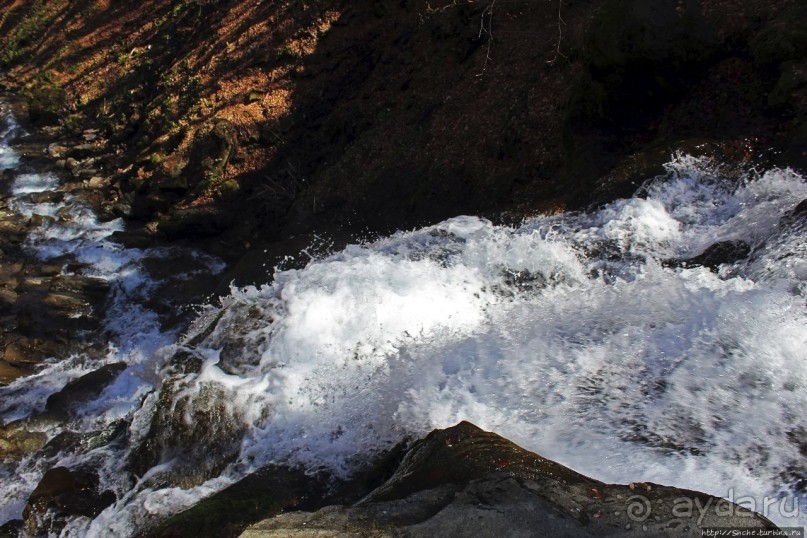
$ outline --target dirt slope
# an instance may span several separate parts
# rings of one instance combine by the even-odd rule
[[[724,0],[544,0],[420,1],[416,0],[278,1],[145,0],[134,5],[110,0],[0,1],[0,57],[7,69],[4,85],[30,94],[34,119],[61,124],[64,133],[99,126],[107,140],[107,166],[127,213],[175,236],[224,234],[235,248],[338,225],[382,231],[412,226],[457,214],[508,211],[516,216],[595,202],[630,193],[639,177],[653,171],[677,147],[692,149],[708,140],[724,158],[804,165],[807,99],[805,7],[795,0],[756,1]]]

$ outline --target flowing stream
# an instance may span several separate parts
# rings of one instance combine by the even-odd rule
[[[28,247],[45,259],[68,252],[92,266],[86,271],[113,283],[105,327],[111,342],[100,364],[124,361],[129,367],[69,425],[45,430],[50,437],[62,430],[96,431],[122,419],[128,426],[127,443],[40,458],[34,454],[0,476],[0,522],[20,517],[27,498],[47,467],[93,464],[118,500],[93,519],[77,517],[62,531],[65,536],[128,536],[269,463],[289,464],[348,478],[364,461],[401,441],[467,420],[591,477],[610,482],[649,481],[703,491],[754,507],[781,526],[807,526],[807,304],[807,215],[792,212],[807,195],[804,177],[780,168],[731,178],[707,158],[672,156],[665,176],[650,178],[636,198],[618,200],[595,211],[536,217],[516,227],[499,226],[479,217],[461,216],[424,228],[354,245],[295,270],[276,271],[270,284],[231,290],[216,306],[206,306],[184,335],[164,331],[141,299],[155,285],[141,267],[143,258],[176,256],[175,251],[125,249],[104,239],[123,223],[98,223],[88,210],[66,200],[54,205],[15,205],[21,215],[73,213],[72,225],[46,224],[29,237]],[[0,389],[0,421],[7,423],[41,409],[47,396],[88,369],[86,357],[76,356],[54,361],[35,374]],[[129,466],[132,451],[149,435],[162,435],[163,451],[154,465],[135,475]],[[14,194],[55,188],[55,177],[25,173],[15,177]],[[737,247],[725,260],[685,263],[719,242]],[[153,416],[167,406],[180,416],[166,432],[150,431]],[[14,122],[6,115],[0,166],[13,169],[17,159],[7,144]],[[199,366],[185,370],[164,366],[179,356],[191,357]],[[222,270],[215,260],[194,253],[201,265],[189,272]],[[208,465],[207,474],[194,480],[188,468]]]

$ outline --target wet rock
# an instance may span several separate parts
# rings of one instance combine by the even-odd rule
[[[193,370],[201,366],[201,360],[187,353],[181,353],[172,360],[173,377],[163,383],[154,408],[148,430],[143,439],[130,453],[129,468],[136,476],[141,476],[155,466],[173,459],[174,465],[151,479],[162,485],[173,485],[186,488],[195,486],[220,473],[237,455],[240,449],[241,440],[247,429],[239,410],[229,404],[230,394],[214,384],[201,384],[192,393],[182,390],[188,387],[189,380],[183,375],[187,369]]]
[[[149,529],[140,535],[158,538],[193,538],[199,536],[235,536],[251,522],[275,515],[285,510],[300,510],[313,509],[324,496],[328,489],[327,481],[322,477],[311,476],[300,470],[274,466],[270,466],[251,475],[182,513],[176,515],[155,529]]]
[[[0,359],[0,385],[6,385],[21,377],[27,376],[31,373],[31,369],[19,365],[10,363],[4,360]]]
[[[91,471],[69,469],[65,467],[56,467],[47,471],[30,496],[23,513],[24,529],[30,535],[57,534],[64,528],[68,517],[75,516],[95,517],[105,508],[115,501],[115,494],[109,491],[99,491],[99,480],[97,474]]]
[[[99,396],[103,390],[117,378],[120,373],[128,366],[124,363],[111,363],[69,382],[64,388],[48,397],[46,404],[46,412],[56,416],[68,416],[79,406]]]
[[[109,284],[104,280],[96,278],[79,275],[61,275],[51,280],[50,289],[53,291],[61,291],[79,293],[95,301],[104,299],[107,295],[109,288]]]
[[[41,341],[36,340],[23,337],[15,337],[6,343],[2,351],[2,358],[7,362],[19,368],[28,368],[42,361],[49,353],[48,347]]]
[[[108,238],[109,240],[122,245],[128,248],[145,249],[154,246],[155,241],[153,236],[144,231],[115,231]]]
[[[119,439],[125,436],[128,424],[122,419],[110,423],[105,429],[96,431],[81,433],[65,430],[49,441],[42,449],[41,454],[47,457],[53,457],[64,451],[76,454],[82,454],[97,448],[109,445]]]
[[[713,139],[695,138],[684,140],[654,144],[638,151],[619,162],[610,172],[599,179],[590,198],[594,200],[611,200],[619,198],[627,198],[633,196],[646,181],[666,174],[665,166],[676,153],[700,157],[709,157],[721,162],[725,162],[728,174],[732,159],[721,141]]]
[[[29,218],[28,224],[33,227],[40,227],[54,223],[56,219],[49,215],[44,215],[35,213]]]
[[[610,485],[591,479],[528,451],[499,436],[464,422],[452,428],[434,431],[409,450],[392,478],[359,502],[349,507],[331,506],[312,513],[295,512],[283,514],[250,527],[240,536],[251,538],[301,535],[306,536],[461,536],[498,537],[505,533],[515,536],[658,536],[662,535],[701,536],[701,527],[734,527],[771,529],[776,527],[764,518],[730,502],[696,492],[647,483]]]
[[[733,263],[748,257],[751,251],[750,245],[743,241],[738,240],[736,241],[727,241],[715,243],[709,247],[702,253],[692,258],[681,260],[667,260],[663,264],[668,267],[680,267],[684,268],[703,267],[708,267],[711,271],[716,272],[722,264],[726,264]]]
[[[25,423],[21,421],[16,421],[4,426],[0,426],[0,461],[5,463],[16,462],[31,453],[41,448],[47,441],[47,436],[44,432],[36,431],[30,431]]]
[[[22,534],[23,524],[22,520],[12,520],[0,526],[0,538],[17,538]]]
[[[108,286],[104,280],[80,276],[59,275],[54,277],[40,276],[26,276],[15,290],[19,295],[15,305],[18,327],[21,335],[32,338],[53,338],[57,336],[72,339],[79,339],[79,331],[92,328],[103,316]]]
[[[64,198],[64,193],[57,191],[45,191],[41,192],[32,193],[19,197],[19,200],[23,202],[27,202],[35,204],[54,203],[61,202]]]

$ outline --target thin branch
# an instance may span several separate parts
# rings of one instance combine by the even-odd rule
[[[486,69],[488,63],[491,59],[490,53],[493,39],[492,26],[493,9],[497,0],[493,0],[483,11],[480,20],[480,27],[477,39],[481,39],[484,33],[488,33],[488,40],[485,57],[482,70],[477,76],[482,76]],[[488,14],[488,26],[486,31],[485,27],[485,15]]]
[[[549,65],[554,65],[557,61],[560,56],[568,61],[568,57],[561,51],[561,45],[563,38],[563,28],[566,24],[562,17],[561,11],[562,5],[563,0],[558,0],[558,18],[557,16],[558,24],[558,37],[556,45],[555,55],[553,59],[548,62]]]

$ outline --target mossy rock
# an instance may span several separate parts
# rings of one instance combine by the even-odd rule
[[[197,135],[189,154],[188,162],[181,173],[187,180],[189,192],[192,196],[197,197],[206,193],[223,180],[226,169],[237,143],[236,127],[227,120],[217,119],[208,130],[201,130]]]
[[[58,86],[50,84],[43,84],[30,89],[29,104],[28,110],[30,121],[41,124],[50,125],[56,125],[65,112],[67,107],[67,95],[65,90]]]
[[[214,384],[204,384],[190,394],[183,392],[194,379],[194,373],[201,368],[201,360],[187,352],[178,352],[172,360],[170,379],[164,382],[153,410],[148,432],[131,453],[128,466],[135,475],[141,476],[155,466],[175,458],[176,462],[171,468],[156,478],[160,483],[187,488],[195,486],[217,475],[237,456],[246,427],[237,409],[230,405],[229,394]]]
[[[29,431],[26,427],[26,423],[22,421],[17,421],[0,427],[0,462],[6,463],[19,461],[24,457],[38,450],[46,444],[47,440],[47,435],[39,431]]]

